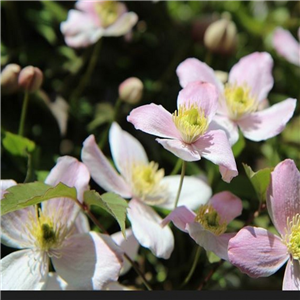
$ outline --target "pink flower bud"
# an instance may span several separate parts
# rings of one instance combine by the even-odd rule
[[[43,74],[41,70],[39,68],[31,66],[28,66],[23,69],[22,69],[20,73],[18,83],[19,81],[19,86],[24,90],[30,92],[34,92],[40,88],[42,84],[43,80]]]
[[[18,77],[21,70],[21,68],[19,65],[15,64],[8,64],[3,70],[1,74],[1,90],[3,94],[11,94],[17,92],[18,88],[19,88],[18,81]]]
[[[143,84],[141,80],[135,77],[132,77],[127,79],[122,83],[120,84],[119,89],[119,96],[121,100],[130,104],[136,104],[141,100],[143,93]]]

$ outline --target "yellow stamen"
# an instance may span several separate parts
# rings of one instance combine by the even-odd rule
[[[291,221],[289,217],[287,220],[287,226],[285,230],[286,232],[285,236],[283,237],[284,243],[285,243],[287,247],[289,252],[293,258],[295,260],[296,260],[300,261],[300,215],[296,214],[292,219]]]
[[[118,2],[112,1],[105,1],[101,3],[96,3],[96,10],[98,14],[101,21],[101,26],[105,28],[109,26],[115,22],[117,20],[118,16]]]

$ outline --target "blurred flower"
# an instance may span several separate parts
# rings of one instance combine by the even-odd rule
[[[214,85],[217,89],[219,96],[219,109],[211,124],[211,129],[223,129],[228,135],[231,145],[235,144],[239,138],[238,128],[239,126],[245,137],[253,141],[262,141],[273,137],[281,133],[287,123],[293,115],[296,105],[296,99],[288,99],[259,112],[260,103],[265,100],[273,85],[272,69],[273,65],[273,61],[270,55],[265,52],[256,52],[242,58],[230,71],[228,83],[224,86],[215,75],[213,70],[206,64],[194,58],[188,58],[179,65],[176,70],[181,86],[186,87],[190,82],[201,81],[208,82]]]
[[[133,12],[128,12],[124,3],[113,1],[86,1],[77,1],[75,5],[76,10],[70,10],[66,21],[61,23],[61,31],[65,37],[65,41],[68,46],[76,48],[81,47],[86,47],[97,42],[102,36],[121,36],[127,34],[137,22],[138,16]]]
[[[282,56],[288,61],[298,66],[300,66],[300,43],[294,38],[290,32],[280,27],[277,27],[274,32],[273,39],[273,45],[278,54]],[[298,29],[298,38],[300,42],[300,26]]]
[[[136,104],[141,100],[143,93],[143,88],[144,88],[143,84],[141,80],[135,77],[130,77],[120,84],[119,89],[119,96],[121,100],[130,104]]]
[[[118,124],[114,122],[111,127],[109,133],[109,142],[113,160],[121,176],[115,170],[96,144],[94,136],[90,135],[84,142],[81,156],[84,163],[88,168],[94,181],[100,185],[105,191],[112,191],[126,198],[131,198],[129,203],[128,216],[131,223],[133,234],[142,246],[148,248],[158,257],[168,259],[173,251],[174,243],[174,238],[170,227],[160,228],[161,218],[151,206],[155,206],[167,209],[173,209],[180,180],[180,175],[164,177],[164,169],[158,169],[158,164],[153,161],[149,163],[147,156],[143,147],[138,140],[125,131],[122,130]],[[179,204],[192,208],[192,209],[207,201],[211,195],[211,188],[203,181],[195,177],[185,176]]]
[[[163,147],[182,159],[186,161],[195,161],[199,160],[203,157],[211,161],[219,166],[223,181],[230,182],[232,178],[238,175],[238,173],[232,151],[225,133],[221,130],[210,130],[209,125],[217,110],[218,106],[218,95],[215,87],[211,83],[193,82],[180,91],[177,100],[177,106],[178,110],[171,114],[160,105],[152,104],[142,106],[132,110],[127,119],[130,122],[138,129],[150,134],[156,135],[168,139],[156,139]]]
[[[15,64],[9,64],[2,70],[1,75],[1,93],[5,95],[10,94],[17,92],[19,88],[18,79],[21,68],[19,65]]]
[[[100,289],[109,282],[117,280],[122,264],[122,251],[111,238],[106,235],[93,232],[87,232],[87,220],[81,217],[76,218],[80,210],[79,206],[72,200],[64,198],[56,198],[41,203],[40,209],[35,205],[3,215],[1,219],[1,240],[6,246],[17,248],[25,248],[25,250],[16,251],[6,256],[1,260],[2,276],[2,289],[13,290],[22,290],[41,289],[46,282],[49,266],[49,257],[51,259],[53,266],[60,277],[73,286],[88,289]],[[76,187],[79,201],[82,201],[83,193],[88,187],[90,176],[86,166],[70,156],[65,156],[58,159],[56,166],[52,169],[45,182],[53,186],[61,182],[67,185]],[[17,183],[2,181],[1,186],[5,189]]]
[[[20,73],[18,79],[19,86],[25,91],[32,92],[34,92],[40,88],[42,84],[43,80],[43,74],[41,70],[39,68],[31,66],[26,66],[28,67],[23,68]]]
[[[242,204],[241,200],[230,192],[225,191],[214,195],[205,205],[201,205],[197,214],[196,214],[185,206],[178,207],[167,216],[162,223],[162,227],[172,221],[176,227],[190,235],[192,239],[194,239],[197,244],[201,246],[207,251],[211,251],[224,260],[228,260],[228,243],[231,238],[235,236],[236,233],[225,233],[228,223],[241,214],[242,210]]]
[[[261,228],[247,226],[239,231],[236,236],[229,241],[228,254],[230,262],[237,267],[244,273],[254,278],[271,276],[274,273],[284,264],[288,261],[285,272],[283,282],[283,290],[300,290],[300,207],[299,203],[300,191],[300,174],[293,160],[287,159],[277,165],[271,175],[271,182],[267,191],[267,208],[274,225],[281,236],[275,235],[265,229]]]

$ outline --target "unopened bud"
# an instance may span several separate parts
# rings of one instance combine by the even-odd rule
[[[43,80],[43,74],[41,70],[39,68],[31,66],[28,66],[21,70],[19,77],[19,86],[24,90],[29,92],[33,92],[37,90],[41,87]]]
[[[228,19],[229,18],[225,18],[217,21],[211,24],[207,29],[204,36],[204,43],[207,48],[211,51],[216,53],[227,54],[231,53],[235,50],[237,42],[237,29],[235,23]]]
[[[127,79],[122,83],[120,84],[119,89],[119,96],[121,100],[130,104],[136,104],[141,100],[143,93],[143,84],[141,80],[135,77],[132,77]]]
[[[18,77],[21,70],[21,68],[19,65],[15,64],[8,64],[3,70],[1,74],[1,88],[2,94],[11,94],[17,92],[17,91],[19,87],[18,82]]]

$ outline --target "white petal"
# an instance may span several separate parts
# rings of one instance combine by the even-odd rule
[[[6,190],[12,186],[17,185],[17,182],[13,180],[0,180],[0,191],[1,199],[3,198],[5,193],[6,193]]]

